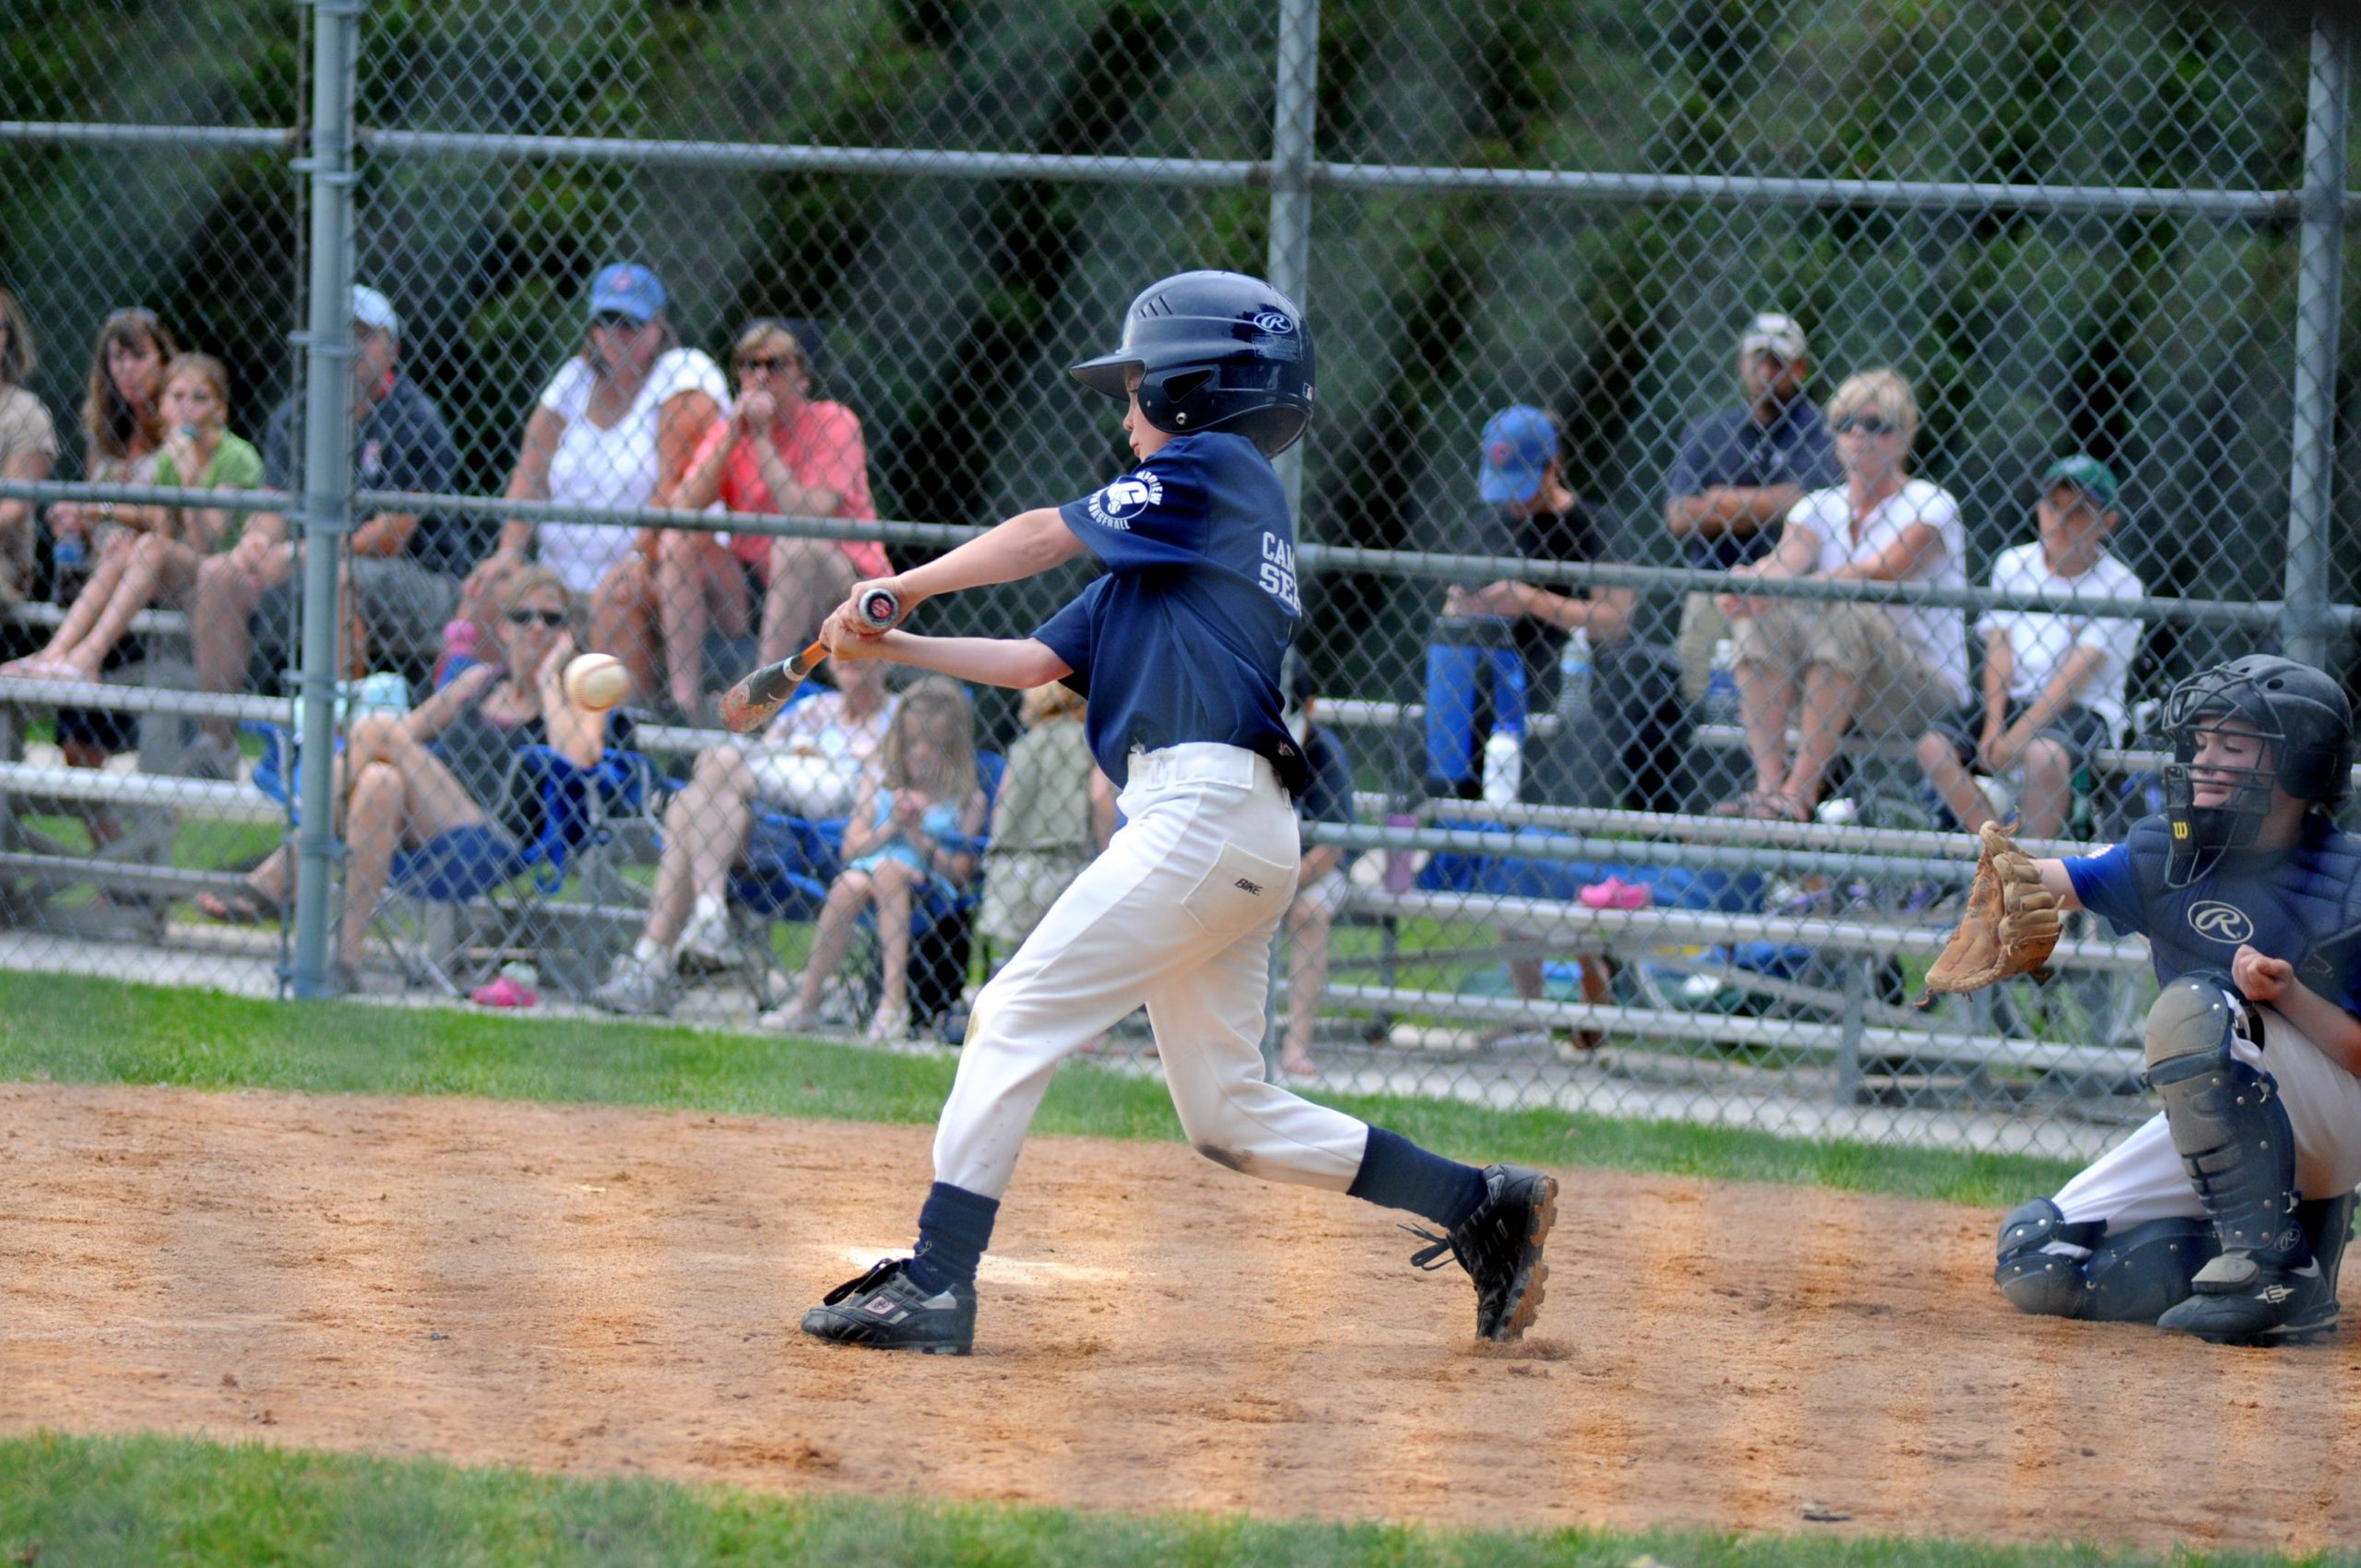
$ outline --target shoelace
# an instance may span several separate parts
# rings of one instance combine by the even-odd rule
[[[878,1260],[862,1275],[834,1289],[824,1299],[823,1305],[836,1305],[850,1297],[884,1285],[901,1273],[908,1260],[897,1257]]]
[[[1456,1242],[1450,1235],[1403,1223],[1396,1228],[1429,1244],[1413,1253],[1409,1261],[1413,1266],[1430,1272],[1442,1267],[1442,1257],[1447,1253],[1465,1268],[1468,1265]]]

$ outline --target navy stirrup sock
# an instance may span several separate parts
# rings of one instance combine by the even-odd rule
[[[918,1241],[906,1272],[919,1288],[934,1294],[955,1285],[973,1288],[980,1257],[988,1246],[1000,1205],[997,1199],[986,1197],[939,1181],[933,1183],[920,1211]]]
[[[1384,1128],[1370,1125],[1362,1163],[1347,1193],[1379,1206],[1416,1213],[1451,1230],[1465,1222],[1483,1203],[1487,1192],[1483,1173],[1476,1168],[1441,1157]]]

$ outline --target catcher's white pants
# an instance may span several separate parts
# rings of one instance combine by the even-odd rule
[[[1261,1177],[1344,1191],[1357,1175],[1366,1144],[1366,1123],[1301,1099],[1264,1081],[1262,1051],[1273,935],[1297,887],[1299,830],[1292,804],[1264,757],[1228,744],[1191,743],[1133,755],[1119,803],[1126,820],[1103,853],[1081,873],[975,1004],[954,1087],[941,1117],[934,1146],[935,1179],[989,1197],[1005,1191],[1029,1123],[1059,1061],[1144,1004],[1147,1007],[1165,1074],[1186,1135],[1210,1159]]]
[[[2233,1039],[2232,1054],[2272,1075],[2296,1136],[2297,1191],[2307,1199],[2333,1198],[2361,1186],[2361,1080],[2336,1064],[2279,1012],[2264,1006],[2264,1045],[2260,1050],[2241,1036]],[[2119,1229],[2163,1218],[2201,1218],[2205,1211],[2175,1151],[2165,1115],[2160,1112],[2070,1181],[2053,1199],[2068,1222],[2104,1220]]]

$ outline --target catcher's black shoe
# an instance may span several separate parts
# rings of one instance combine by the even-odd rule
[[[1474,1214],[1446,1236],[1406,1225],[1404,1229],[1432,1243],[1413,1255],[1412,1265],[1430,1270],[1440,1267],[1446,1252],[1469,1273],[1477,1291],[1477,1331],[1479,1337],[1495,1342],[1514,1342],[1535,1320],[1544,1299],[1548,1267],[1541,1258],[1546,1240],[1556,1219],[1558,1182],[1547,1175],[1516,1165],[1496,1164],[1485,1170],[1486,1198]]]
[[[2309,1256],[2298,1266],[2268,1264],[2244,1253],[2225,1253],[2210,1261],[2194,1277],[2194,1293],[2158,1318],[2158,1328],[2226,1345],[2259,1346],[2303,1342],[2334,1330],[2340,1313],[2333,1279]]]
[[[908,1257],[881,1260],[861,1276],[832,1289],[801,1321],[802,1332],[833,1343],[931,1354],[966,1355],[972,1350],[977,1301],[973,1288],[957,1285],[930,1295],[907,1273]]]

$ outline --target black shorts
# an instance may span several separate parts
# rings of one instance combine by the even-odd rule
[[[2111,744],[2114,739],[2105,717],[2087,707],[2076,705],[2055,716],[2038,733],[2039,738],[2050,740],[2064,747],[2076,769],[2087,764],[2094,751]],[[1982,700],[1970,703],[1931,728],[1951,742],[1954,754],[1963,766],[1975,767],[1986,710]],[[2005,709],[2005,723],[2012,727],[2029,706],[2011,698]]]

